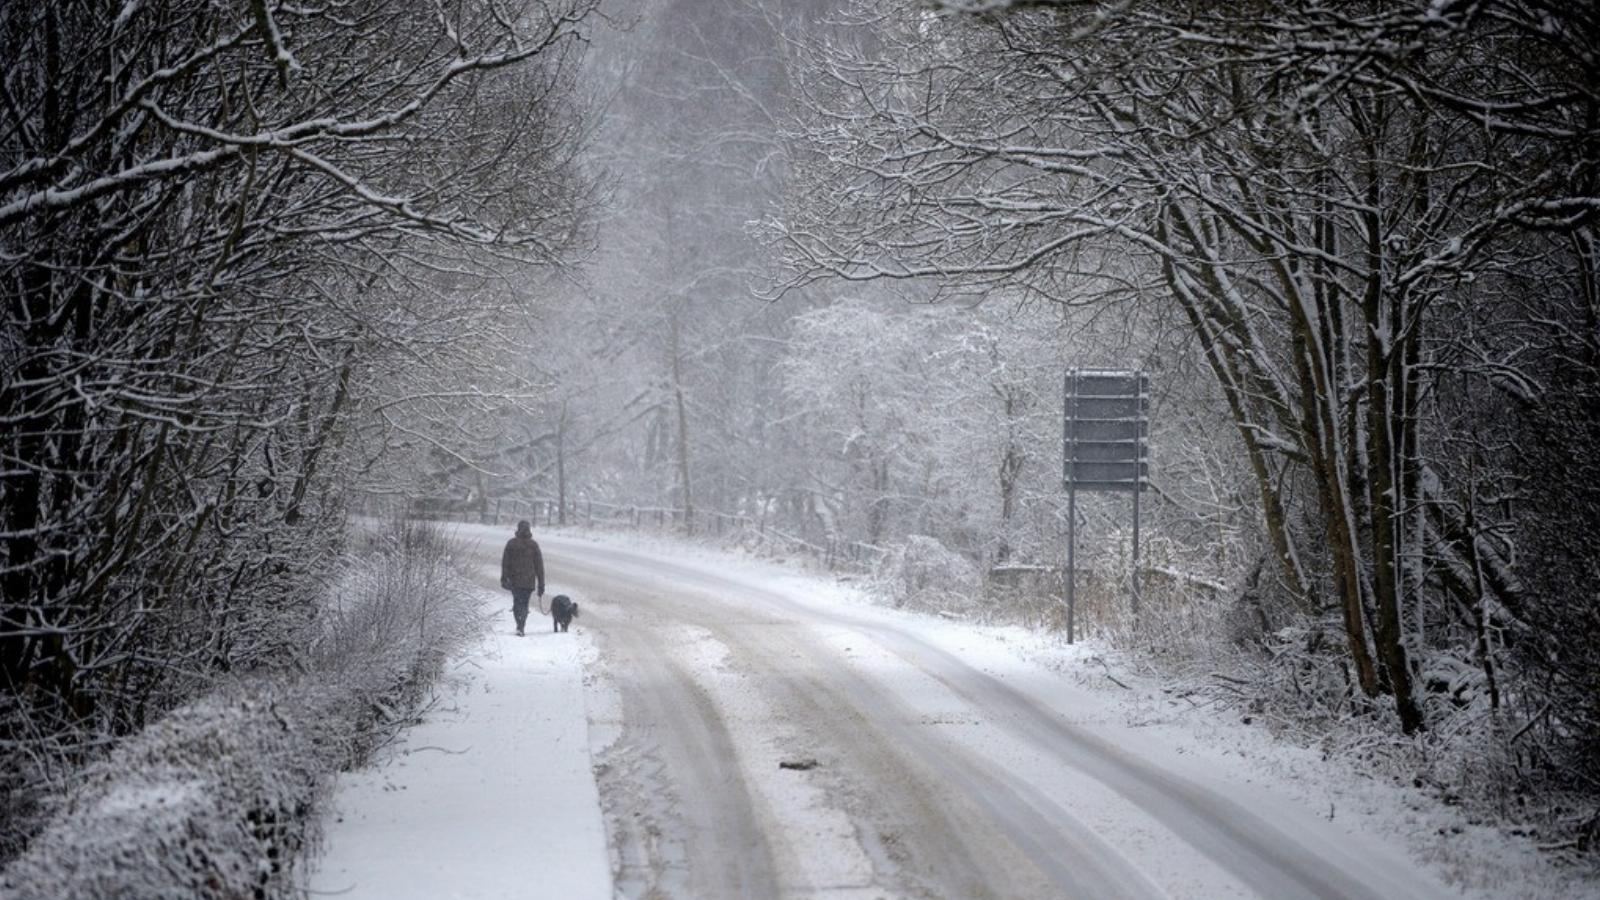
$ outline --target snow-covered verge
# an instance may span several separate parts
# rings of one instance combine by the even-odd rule
[[[10,898],[265,898],[298,896],[302,853],[315,842],[314,812],[337,771],[359,763],[400,724],[439,673],[444,660],[476,632],[480,621],[451,543],[437,529],[400,524],[371,537],[367,551],[349,560],[296,667],[300,672],[238,678],[185,705],[120,743],[107,757],[84,768],[51,824],[0,876],[0,895]]]
[[[1246,784],[1279,801],[1317,812],[1320,818],[1378,838],[1405,851],[1412,862],[1464,896],[1486,900],[1535,900],[1600,897],[1600,871],[1590,859],[1553,854],[1539,836],[1517,826],[1486,820],[1458,796],[1442,792],[1419,763],[1433,737],[1402,739],[1356,722],[1330,723],[1330,729],[1319,735],[1200,690],[1190,675],[1152,664],[1149,658],[1094,642],[1069,647],[1049,637],[1013,629],[993,629],[1019,657],[1056,672],[1080,694],[1093,698],[1091,715],[1113,723],[1169,767],[1199,777]],[[1497,787],[1481,783],[1475,787],[1486,795]]]
[[[1550,865],[1594,873],[1600,864],[1600,786],[1556,744],[1572,744],[1570,738],[1552,742],[1552,706],[1499,666],[1485,670],[1483,657],[1468,647],[1449,652],[1419,654],[1420,698],[1428,713],[1428,728],[1406,736],[1392,704],[1364,697],[1355,686],[1333,611],[1319,619],[1270,608],[1251,586],[1240,595],[1221,591],[1184,591],[1165,583],[1144,608],[1141,628],[1115,630],[1101,649],[1122,673],[1136,672],[1183,705],[1206,710],[1209,717],[1233,719],[1270,732],[1274,740],[1336,761],[1358,776],[1382,785],[1403,786],[1452,811],[1444,838],[1451,847],[1464,845],[1455,834],[1509,834],[1536,848]],[[1499,675],[1498,687],[1485,672]]]
[[[1160,684],[1174,704],[1206,710],[1209,716],[1251,724],[1277,742],[1329,761],[1380,787],[1416,794],[1419,804],[1450,811],[1439,827],[1440,856],[1447,857],[1478,839],[1491,842],[1508,834],[1551,866],[1596,876],[1600,868],[1600,785],[1584,789],[1581,776],[1556,770],[1531,728],[1540,714],[1523,703],[1493,709],[1480,698],[1438,711],[1432,729],[1410,736],[1402,734],[1391,712],[1352,702],[1343,672],[1324,655],[1306,651],[1306,633],[1295,628],[1268,635],[1263,647],[1230,647],[1203,654],[1159,656],[1133,649],[1119,654],[1125,670],[1138,671],[1146,683]]]

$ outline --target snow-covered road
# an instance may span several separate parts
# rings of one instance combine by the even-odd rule
[[[329,853],[311,887],[372,896],[672,897],[1413,898],[1452,896],[1390,845],[1240,777],[1107,713],[1106,699],[1006,648],[1004,640],[949,622],[851,603],[829,582],[738,559],[560,535],[541,535],[553,592],[570,593],[583,607],[574,634],[511,637],[508,612],[476,662],[484,670],[448,712],[411,731],[394,765],[346,780],[335,802],[344,820],[329,824]],[[504,533],[463,528],[463,535],[482,538],[487,565]]]

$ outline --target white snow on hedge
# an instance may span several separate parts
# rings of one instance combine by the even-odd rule
[[[67,808],[0,880],[5,896],[21,898],[233,898],[280,894],[291,886],[293,861],[308,839],[306,817],[334,747],[319,733],[321,709],[288,700],[297,692],[285,684],[240,686],[179,709],[119,746],[107,759],[88,768]]]

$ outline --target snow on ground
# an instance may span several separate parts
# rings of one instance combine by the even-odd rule
[[[612,893],[605,834],[591,766],[583,673],[592,660],[593,645],[580,630],[559,635],[531,626],[527,637],[515,637],[508,599],[486,593],[485,602],[495,608],[492,633],[459,666],[434,707],[373,765],[340,778],[323,826],[325,851],[308,883],[313,894],[379,900],[402,898],[610,898]]]
[[[878,624],[911,636],[986,673],[1119,748],[1200,784],[1225,790],[1229,798],[1276,821],[1300,822],[1301,838],[1360,870],[1393,865],[1393,884],[1434,882],[1473,898],[1600,897],[1600,886],[1559,871],[1525,841],[1466,823],[1460,813],[1409,787],[1358,775],[1347,762],[1276,740],[1263,728],[1163,692],[1160,682],[1118,671],[1108,680],[1104,648],[1088,642],[1068,647],[1054,638],[1013,627],[983,627],[874,606],[865,590],[817,573],[658,537],[554,533],[538,534],[558,562],[560,544],[624,550],[616,565],[649,575],[653,560],[671,563],[676,583],[734,581],[832,614],[840,626],[823,637],[853,668],[893,667],[893,654],[863,638]],[[509,614],[502,614],[460,690],[407,736],[385,763],[342,780],[335,803],[343,818],[327,823],[328,854],[312,881],[313,889],[376,897],[611,896],[617,848],[609,849],[592,767],[620,731],[616,701],[602,678],[585,678],[585,668],[602,670],[582,620],[571,635],[553,636],[533,628],[525,640],[509,636]],[[1181,895],[1203,897],[1245,894],[1244,889],[1180,842],[1151,838],[1166,835],[1092,779],[1062,771],[1081,802],[1073,812],[1097,834],[1113,839],[1132,863]],[[860,884],[868,861],[842,837],[851,826],[805,782],[758,788],[764,823],[788,823],[806,855],[838,855],[824,862],[835,885]],[[696,679],[724,712],[743,767],[766,769],[795,740],[723,663],[723,648],[708,640],[692,656]],[[1025,753],[968,727],[959,708],[942,709],[937,694],[904,678],[904,700],[971,752],[1004,765],[1027,765]],[[510,529],[461,525],[458,535],[495,549]],[[549,593],[561,591],[561,572],[552,566]]]

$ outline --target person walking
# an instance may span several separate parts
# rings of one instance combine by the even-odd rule
[[[516,625],[516,634],[522,637],[528,612],[530,595],[536,593],[542,599],[544,592],[544,571],[540,547],[531,535],[531,525],[526,519],[517,523],[515,536],[509,540],[503,552],[500,581],[502,588],[511,592],[513,600],[513,613]]]

